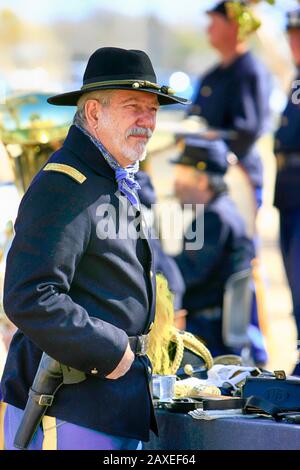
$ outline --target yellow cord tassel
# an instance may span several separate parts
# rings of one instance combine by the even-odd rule
[[[173,374],[172,363],[169,356],[169,347],[174,329],[174,320],[173,297],[172,293],[169,291],[167,281],[162,275],[158,274],[156,277],[156,308],[154,324],[149,335],[149,343],[147,353],[152,363],[154,373],[164,375]]]
[[[186,332],[181,332],[174,327],[174,319],[173,296],[169,290],[167,280],[160,273],[156,277],[157,292],[156,290],[156,311],[154,324],[149,336],[149,344],[147,353],[153,365],[153,373],[163,375],[175,374],[180,367],[184,352],[185,347],[193,352],[203,358],[208,369],[213,366],[213,360],[211,354],[205,346],[191,334]],[[175,348],[175,356],[172,352],[172,348]]]

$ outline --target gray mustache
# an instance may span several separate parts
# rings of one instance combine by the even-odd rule
[[[127,131],[126,136],[126,138],[132,135],[142,135],[148,137],[146,138],[151,138],[151,137],[153,133],[149,128],[145,128],[138,127],[134,128],[133,128]]]

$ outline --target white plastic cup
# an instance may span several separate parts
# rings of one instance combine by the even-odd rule
[[[157,398],[161,401],[170,401],[173,399],[174,395],[174,388],[176,380],[176,375],[153,375],[152,378],[152,386],[153,398]]]

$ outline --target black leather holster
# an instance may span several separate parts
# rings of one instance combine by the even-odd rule
[[[34,381],[30,390],[29,395],[22,419],[16,434],[14,442],[14,447],[21,449],[27,449],[48,407],[52,405],[56,393],[62,384],[69,384],[80,383],[86,379],[85,373],[63,365],[45,353],[43,353]]]

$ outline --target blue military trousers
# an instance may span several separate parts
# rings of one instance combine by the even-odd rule
[[[53,418],[49,419],[53,421],[47,426],[44,426],[44,433],[40,426],[34,436],[28,450],[122,450],[138,450],[142,449],[142,445],[141,441],[134,439],[115,436],[104,433]],[[24,411],[8,404],[6,408],[4,420],[4,440],[5,450],[17,450],[13,445],[14,439]],[[51,433],[52,447],[45,446],[47,433]]]

